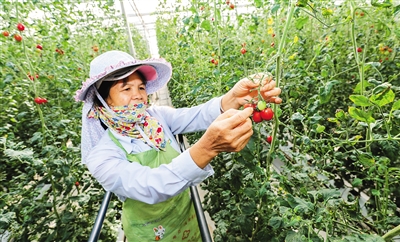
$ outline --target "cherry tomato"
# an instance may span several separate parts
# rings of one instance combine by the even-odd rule
[[[260,111],[261,111],[265,109],[267,105],[265,101],[261,100],[259,102],[258,100],[257,107]]]
[[[247,103],[243,105],[243,107],[244,109],[250,107],[254,108],[253,107],[253,104],[251,103]]]
[[[18,34],[16,34],[15,33],[14,38],[17,42],[21,42],[22,40],[22,36]]]
[[[268,136],[266,140],[270,145],[271,143],[273,138],[271,137],[273,136]]]
[[[39,44],[37,44],[36,48],[42,50],[44,48]]]
[[[25,27],[22,23],[18,23],[17,25],[17,29],[20,31],[24,31]]]
[[[272,109],[271,108],[267,108],[263,110],[260,113],[260,115],[263,120],[267,120],[267,121],[272,119],[274,115],[274,113]]]
[[[255,111],[254,110],[253,115],[252,117],[254,122],[257,123],[261,122],[262,121],[261,112]]]
[[[9,32],[7,31],[3,31],[2,35],[3,33],[3,36],[8,37],[9,36]]]
[[[248,51],[244,48],[242,48],[241,51],[242,54],[244,54]]]
[[[35,103],[36,103],[40,105],[40,104],[44,104],[48,102],[46,98],[37,97],[34,99]]]

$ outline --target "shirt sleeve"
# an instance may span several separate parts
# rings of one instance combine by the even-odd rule
[[[170,162],[172,163],[162,165],[156,168],[151,168],[140,164],[136,162],[131,162],[127,160],[124,151],[117,146],[106,134],[101,140],[98,145],[93,148],[88,157],[87,162],[87,166],[92,175],[98,180],[105,190],[113,192],[123,201],[127,198],[141,201],[149,204],[153,204],[161,202],[180,193],[192,185],[197,185],[214,173],[213,169],[209,166],[204,169],[199,168],[194,162],[190,155],[188,149]]]
[[[168,128],[169,128],[173,135],[206,130],[209,126],[221,113],[221,101],[222,97],[216,97],[205,103],[194,107],[188,108],[180,108],[176,109],[171,107],[161,106],[155,106],[151,108],[149,112],[151,116],[154,116],[160,119],[163,119],[163,123],[167,124]]]

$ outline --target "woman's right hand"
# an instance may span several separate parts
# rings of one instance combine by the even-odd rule
[[[189,150],[191,156],[194,161],[200,168],[204,168],[215,156],[222,152],[237,152],[243,149],[248,142],[253,133],[251,120],[249,118],[253,112],[253,108],[247,108],[243,110],[229,109],[218,117],[209,127],[202,137]]]

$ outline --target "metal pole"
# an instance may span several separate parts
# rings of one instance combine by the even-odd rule
[[[204,213],[198,191],[196,186],[191,186],[190,188],[191,196],[193,201],[197,219],[202,239],[202,242],[212,242],[212,238],[211,237],[206,219]]]
[[[99,212],[96,218],[95,223],[90,236],[88,240],[88,242],[97,242],[99,237],[100,233],[103,223],[111,197],[112,193],[108,191],[107,191],[104,196],[103,199]]]
[[[211,237],[206,219],[204,213],[198,191],[196,186],[190,186],[190,190],[195,210],[198,223],[202,239],[202,242],[212,242],[212,238]],[[183,135],[179,133],[178,138],[178,142],[180,146],[180,148],[182,152],[187,149],[183,139]]]
[[[121,8],[123,15],[125,19],[127,32],[128,36],[128,42],[131,55],[135,58],[137,58],[132,38],[132,36],[129,25],[128,18],[127,14],[126,13],[124,5],[123,0],[120,0]]]

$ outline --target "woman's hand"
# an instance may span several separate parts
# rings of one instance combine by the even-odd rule
[[[251,120],[249,118],[253,111],[252,107],[240,110],[231,109],[220,115],[209,127],[202,137],[189,150],[191,156],[194,161],[200,168],[204,168],[215,156],[222,152],[237,152],[243,149],[248,142],[253,133]]]
[[[272,75],[268,73],[259,73],[253,75],[248,78],[241,79],[222,99],[221,105],[223,110],[227,110],[231,108],[237,109],[239,108],[252,99],[258,100],[259,93],[265,101],[271,103],[280,104],[282,101],[282,99],[278,97],[281,93],[281,89],[276,87],[276,82],[272,79]],[[258,87],[259,89],[260,92],[258,92]]]

